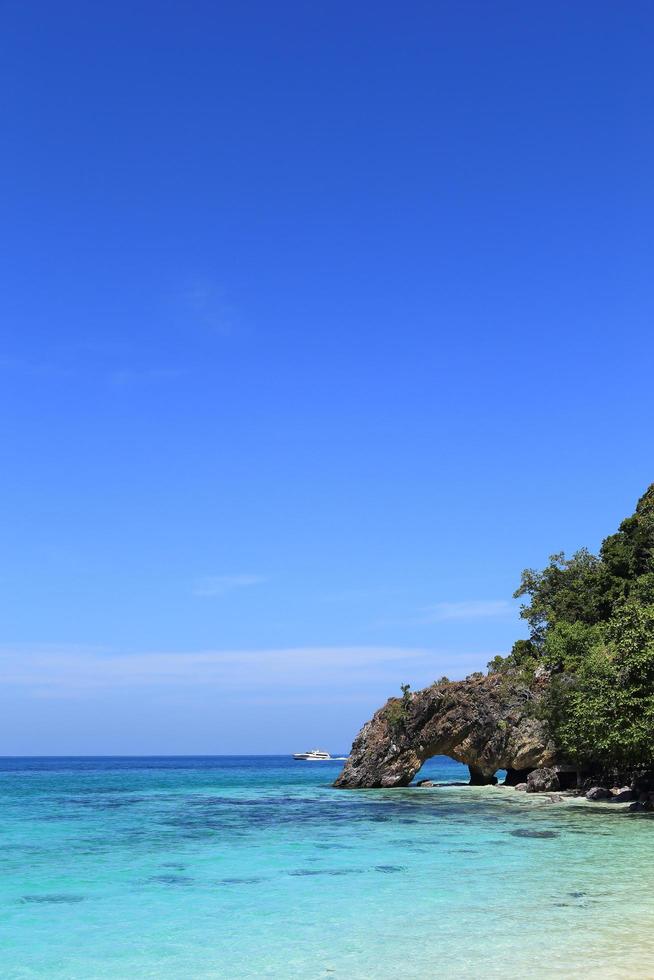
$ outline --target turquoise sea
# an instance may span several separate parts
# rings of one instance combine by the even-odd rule
[[[0,977],[63,980],[99,978],[176,978],[337,978],[351,980],[398,978],[575,977],[595,969],[610,977],[654,976],[654,898],[652,888],[654,823],[648,815],[630,815],[604,804],[558,803],[506,789],[444,785],[431,789],[335,791],[329,785],[343,763],[300,763],[284,757],[200,757],[196,758],[0,759]],[[437,757],[420,773],[447,784],[468,778],[466,768]]]

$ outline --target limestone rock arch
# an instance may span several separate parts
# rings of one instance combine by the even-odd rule
[[[363,727],[354,741],[349,759],[334,785],[340,788],[365,788],[407,786],[426,760],[435,755],[444,755],[469,766],[472,784],[492,783],[498,769],[507,769],[507,783],[517,783],[527,772],[540,767],[557,765],[557,753],[546,726],[537,716],[536,705],[543,691],[537,683],[531,687],[501,675],[475,674],[463,681],[437,683],[402,699],[392,698]]]

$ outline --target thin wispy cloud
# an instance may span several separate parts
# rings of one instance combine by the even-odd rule
[[[343,647],[301,647],[260,650],[116,653],[81,647],[0,648],[0,667],[5,694],[12,688],[37,698],[77,697],[112,691],[169,691],[214,689],[221,694],[228,692],[244,697],[273,697],[273,692],[312,691],[326,695],[331,691],[339,696],[357,687],[365,691],[372,681],[395,685],[399,669],[403,678],[408,671],[431,665],[436,655],[427,649],[377,646],[347,646]],[[439,672],[435,662],[434,675]]]
[[[253,574],[233,574],[229,575],[208,576],[198,580],[193,587],[193,595],[200,597],[220,597],[232,591],[261,584],[267,581],[265,577]]]
[[[386,599],[403,594],[403,590],[395,588],[353,588],[335,591],[328,593],[320,597],[322,602],[331,603],[339,603],[356,602],[380,599]]]
[[[435,603],[423,609],[419,621],[423,623],[431,623],[455,620],[470,620],[508,617],[515,614],[515,608],[508,600],[492,600],[479,599],[475,600],[449,601]]]
[[[68,378],[72,372],[70,368],[56,362],[36,360],[26,358],[0,357],[0,373],[28,378]]]
[[[181,378],[184,372],[177,368],[154,367],[138,368],[125,367],[107,372],[107,380],[113,385],[122,387],[145,384],[165,382]]]
[[[161,383],[177,380],[185,375],[185,371],[177,367],[153,366],[138,364],[128,365],[123,363],[114,367],[106,363],[112,358],[92,349],[82,348],[62,351],[59,362],[40,361],[16,358],[0,357],[0,374],[14,375],[18,377],[63,380],[77,379],[84,382],[90,378],[102,380],[116,387],[121,387]]]
[[[186,319],[205,330],[215,335],[222,336],[228,336],[234,332],[237,320],[235,308],[226,300],[224,288],[210,278],[197,278],[182,289],[180,295],[181,307]]]

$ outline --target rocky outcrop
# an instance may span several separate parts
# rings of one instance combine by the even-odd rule
[[[556,771],[552,768],[539,768],[532,771],[527,778],[527,793],[533,793],[548,792],[558,790],[560,787],[559,779]]]
[[[510,771],[512,785],[525,781],[528,773],[537,768],[551,767],[557,764],[557,753],[546,726],[537,716],[536,706],[548,680],[544,679],[528,686],[499,674],[475,674],[464,681],[437,683],[420,691],[406,694],[402,699],[392,698],[364,726],[354,741],[349,759],[334,785],[341,788],[365,788],[403,786],[408,785],[425,760],[435,755],[445,755],[469,766],[472,784],[492,784],[498,769]]]
[[[607,800],[612,797],[611,791],[605,787],[599,786],[593,786],[585,794],[585,798],[591,802]]]
[[[638,793],[632,790],[628,787],[620,788],[617,793],[612,793],[608,801],[611,803],[624,803],[638,800]]]

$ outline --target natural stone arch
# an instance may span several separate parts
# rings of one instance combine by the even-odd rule
[[[472,782],[476,784],[493,783],[496,771],[507,769],[507,783],[514,785],[533,769],[557,764],[557,753],[546,726],[537,716],[534,709],[543,691],[538,684],[530,687],[503,676],[476,674],[464,681],[438,683],[400,699],[393,698],[366,723],[353,743],[351,754],[335,785],[341,788],[362,788],[407,786],[426,760],[436,755],[444,755],[469,766]]]

